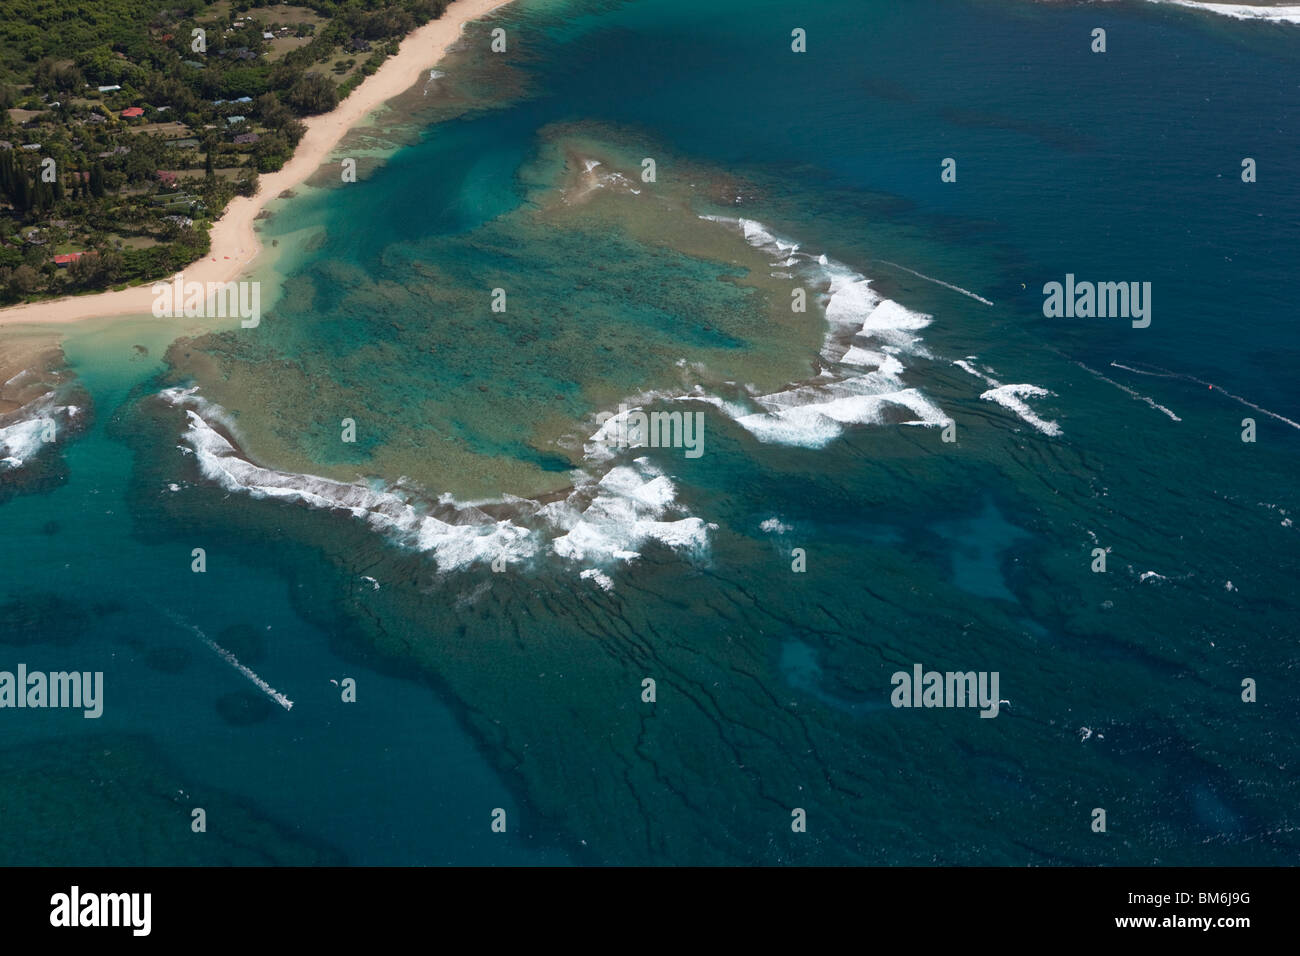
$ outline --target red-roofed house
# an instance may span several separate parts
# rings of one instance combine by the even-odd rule
[[[65,267],[87,253],[81,252],[73,252],[75,253],[59,254],[54,256],[53,260],[56,266]]]
[[[121,114],[122,118],[132,118],[141,117],[145,114],[143,108],[139,107],[131,107],[123,110]]]

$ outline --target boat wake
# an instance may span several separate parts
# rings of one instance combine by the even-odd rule
[[[1175,422],[1180,422],[1182,419],[1167,407],[1155,402],[1152,398],[1145,396],[1126,386],[1085,365],[1077,360],[1074,364],[1103,381],[1119,389],[1134,398],[1147,404],[1151,407],[1161,412]]]
[[[192,631],[206,645],[227,663],[239,672],[273,700],[287,711],[292,709],[293,702],[276,690],[247,666],[240,662],[233,653],[219,645],[205,634],[200,628],[186,621],[178,615],[169,611],[168,616],[179,625]]]
[[[994,306],[993,302],[971,291],[919,272],[888,260],[878,260],[883,263],[894,267],[930,282],[946,288],[973,299],[987,306]]]
[[[1115,362],[1110,362],[1111,367],[1118,368],[1140,375],[1189,381],[1198,384],[1234,400],[1256,411],[1269,416],[1294,428],[1300,429],[1300,423],[1262,407],[1244,398],[1227,391],[1220,386],[1194,376],[1176,372],[1156,366],[1148,366],[1144,369],[1130,366]]]

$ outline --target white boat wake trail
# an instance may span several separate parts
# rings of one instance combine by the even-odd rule
[[[205,634],[200,628],[185,621],[177,615],[167,611],[169,617],[179,625],[192,631],[213,651],[287,711],[292,708],[293,702],[275,689],[248,667],[239,661],[233,653],[223,648]]]
[[[888,260],[878,260],[883,263],[894,267],[925,280],[957,292],[990,307],[994,306],[993,302],[975,293],[944,281],[924,274],[909,268]]]
[[[1139,400],[1160,411],[1176,422],[1180,422],[1181,418],[1168,408],[1124,385],[1113,380],[1080,362],[1076,361],[1076,365],[1103,381],[1108,383],[1128,394],[1136,400]]]
[[[1153,371],[1136,368],[1111,361],[1111,367],[1118,368],[1137,374],[1163,378],[1181,379],[1203,385],[1238,402],[1263,414],[1267,415],[1292,427],[1300,430],[1300,423],[1264,408],[1230,392],[1215,384],[1190,375],[1175,372],[1155,366],[1150,367],[1158,370]]]

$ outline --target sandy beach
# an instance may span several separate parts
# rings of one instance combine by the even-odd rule
[[[7,423],[6,416],[44,394],[59,377],[57,370],[63,363],[63,355],[59,347],[59,333],[55,330],[29,328],[15,330],[0,340],[0,424]]]
[[[279,171],[261,175],[257,194],[252,197],[235,197],[211,230],[211,249],[204,258],[181,269],[187,282],[228,282],[247,270],[261,250],[253,223],[266,204],[284,192],[306,181],[325,161],[347,132],[387,101],[411,88],[429,68],[437,63],[459,37],[465,24],[486,15],[510,0],[453,0],[441,18],[424,25],[405,37],[397,54],[389,59],[331,112],[305,119],[306,130],[292,157]],[[0,310],[0,325],[72,323],[95,317],[150,314],[154,297],[149,283],[123,290],[11,306]]]

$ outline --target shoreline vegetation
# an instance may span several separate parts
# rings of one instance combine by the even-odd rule
[[[94,318],[150,314],[154,297],[151,288],[159,282],[170,282],[176,274],[183,274],[186,282],[227,283],[246,272],[262,250],[253,225],[269,203],[308,180],[323,164],[347,133],[388,101],[411,88],[429,68],[435,66],[460,37],[464,26],[504,5],[510,0],[452,0],[437,19],[424,23],[405,35],[395,51],[329,111],[295,121],[302,131],[290,157],[277,169],[257,175],[251,195],[235,195],[210,228],[208,252],[178,270],[172,269],[130,287],[20,303],[0,309],[0,326],[68,324]]]

